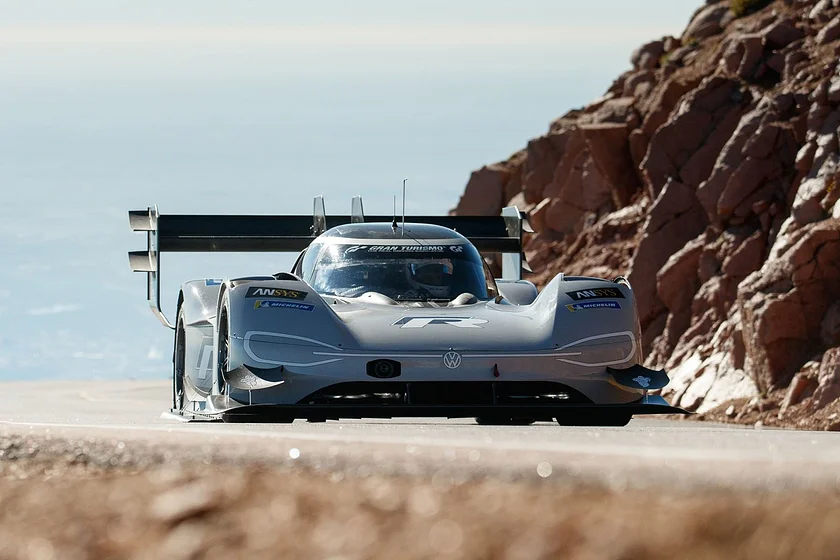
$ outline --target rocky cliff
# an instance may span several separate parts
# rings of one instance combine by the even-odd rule
[[[840,129],[840,0],[725,0],[707,3],[697,11],[681,37],[666,37],[643,45],[631,55],[632,68],[616,79],[604,96],[551,122],[548,132],[505,161],[474,171],[455,212],[459,214],[496,214],[508,203],[526,211],[536,233],[526,238],[526,254],[536,284],[544,284],[559,272],[606,277],[627,275],[637,295],[647,366],[667,368],[673,378],[665,396],[686,408],[712,418],[840,429]]]

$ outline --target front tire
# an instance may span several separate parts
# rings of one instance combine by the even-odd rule
[[[229,312],[227,305],[223,305],[219,316],[218,325],[217,356],[217,385],[219,394],[224,395],[228,393],[228,388],[225,376],[225,372],[229,371],[230,353]]]
[[[172,405],[173,411],[178,412],[183,411],[186,404],[185,383],[185,372],[186,340],[183,311],[179,309],[176,325],[173,360],[173,401]]]

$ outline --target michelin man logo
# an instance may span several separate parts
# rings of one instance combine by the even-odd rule
[[[651,380],[651,378],[639,375],[631,380],[635,382],[643,388],[648,388],[650,384]]]

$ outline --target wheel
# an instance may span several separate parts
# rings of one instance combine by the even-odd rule
[[[227,306],[223,306],[219,316],[218,331],[218,335],[217,372],[217,383],[220,395],[227,394],[227,384],[225,380],[224,373],[229,371],[230,345],[228,310]]]
[[[609,411],[600,413],[578,414],[570,414],[566,416],[556,418],[557,423],[562,426],[579,426],[602,427],[622,427],[627,425],[632,418],[632,414],[617,411]]]
[[[521,426],[535,424],[535,419],[527,417],[506,417],[488,416],[486,417],[476,417],[475,420],[478,425],[512,426]]]
[[[178,315],[176,322],[176,327],[173,360],[173,402],[172,407],[174,411],[183,411],[186,403],[185,388],[185,368],[186,342],[183,312],[180,309]]]

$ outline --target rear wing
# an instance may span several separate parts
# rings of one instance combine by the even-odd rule
[[[361,197],[354,197],[350,215],[326,216],[323,197],[315,197],[313,216],[293,215],[160,215],[156,206],[138,211],[128,211],[131,230],[145,232],[147,236],[147,250],[129,252],[129,263],[132,271],[147,273],[147,299],[152,311],[166,327],[175,328],[162,312],[160,302],[160,254],[166,252],[298,252],[306,249],[313,240],[328,229],[344,224],[362,222],[393,222],[393,216],[364,216]],[[531,231],[524,214],[515,207],[507,207],[497,217],[467,216],[408,216],[408,222],[439,225],[455,230],[469,239],[481,253],[502,253],[502,277],[508,279],[520,280],[523,265],[522,250],[522,233]]]

